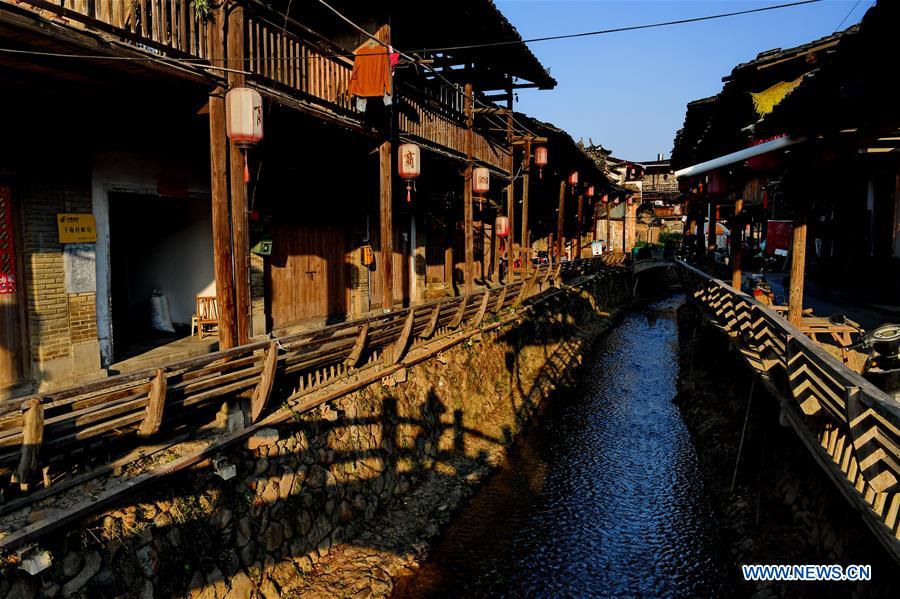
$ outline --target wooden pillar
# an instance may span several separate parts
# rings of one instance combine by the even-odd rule
[[[732,285],[734,289],[740,290],[742,286],[742,242],[743,226],[741,213],[743,208],[743,199],[737,199],[735,203],[734,215],[734,219],[731,225],[731,255],[732,277]]]
[[[807,218],[805,208],[801,208],[794,220],[792,239],[789,296],[788,302],[789,306],[788,317],[791,324],[799,325],[802,319],[805,266]]]
[[[707,255],[709,259],[710,266],[714,265],[715,262],[714,257],[715,250],[717,249],[717,214],[718,208],[717,204],[711,202],[709,205],[709,221],[707,235]]]
[[[530,258],[531,243],[529,225],[528,219],[529,215],[529,199],[530,177],[531,149],[531,140],[526,140],[524,144],[524,159],[522,182],[522,209],[520,243],[525,248],[526,254],[526,259]]]
[[[392,145],[389,140],[381,144],[379,148],[380,200],[380,253],[383,293],[382,306],[383,312],[390,312],[393,307],[393,246],[392,209],[393,205],[392,192]]]
[[[474,282],[473,210],[472,201],[472,184],[473,166],[472,162],[473,148],[473,128],[474,124],[473,109],[473,88],[471,84],[466,84],[464,104],[466,119],[466,129],[465,140],[467,165],[465,170],[463,202],[464,214],[464,255],[465,259],[464,274],[464,290],[467,294],[473,292]]]
[[[509,185],[507,189],[507,213],[510,227],[508,239],[509,255],[510,264],[516,259],[515,226],[515,208],[514,199],[515,183],[514,179],[515,173],[515,169],[514,160],[511,159],[510,163],[511,167],[509,174]],[[513,123],[511,109],[507,114],[507,139],[510,144],[510,148],[512,148],[511,144]]]
[[[245,159],[240,148],[232,143],[230,147],[230,181],[232,232],[235,290],[235,302],[237,335],[237,342],[240,346],[249,342],[251,325],[250,274],[250,263],[247,198],[247,185],[244,179]],[[230,7],[227,19],[227,57],[230,64],[242,64],[244,56],[244,8],[238,4]],[[242,73],[228,71],[227,76],[230,88],[244,85],[245,79]]]
[[[583,194],[579,194],[577,202],[577,218],[576,241],[576,252],[573,258],[577,260],[581,257],[582,235],[583,211]]]
[[[211,183],[211,210],[217,306],[220,350],[235,347],[237,340],[231,228],[229,214],[228,178],[226,120],[224,96],[225,90],[219,85],[209,96]],[[224,18],[222,9],[217,9],[211,14],[212,22],[208,30],[209,56],[214,61],[224,56],[222,35]]]
[[[704,225],[706,221],[703,212],[703,205],[698,202],[696,216],[696,232],[695,245],[696,259],[702,262],[706,254],[706,240],[704,232]]]
[[[497,234],[496,216],[492,227],[491,244],[491,258],[492,264],[491,269],[492,275],[491,280],[496,283],[499,282],[499,259],[500,239]],[[501,211],[497,211],[498,217]]]
[[[612,251],[611,238],[611,228],[610,224],[611,210],[611,204],[607,196],[607,202],[605,203],[606,211],[605,221],[606,227],[605,242],[608,253]]]
[[[564,179],[560,181],[558,209],[557,238],[557,252],[558,260],[561,261],[564,254],[564,212],[565,204],[566,180]]]

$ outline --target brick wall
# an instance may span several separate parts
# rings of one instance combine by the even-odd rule
[[[68,294],[68,311],[71,342],[76,343],[82,341],[97,339],[96,301],[96,295],[93,293]]]

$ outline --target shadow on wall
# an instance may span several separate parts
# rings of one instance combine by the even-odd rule
[[[392,501],[424,482],[440,485],[441,479],[462,479],[495,463],[538,408],[560,386],[573,381],[572,375],[593,337],[591,329],[604,319],[588,294],[561,294],[527,320],[481,343],[471,342],[444,353],[444,358],[410,369],[408,381],[396,387],[373,386],[297,417],[278,430],[278,438],[251,451],[234,451],[227,457],[237,468],[237,476],[226,484],[212,472],[176,477],[131,505],[112,511],[92,523],[45,543],[57,559],[40,581],[7,571],[0,583],[0,596],[29,586],[31,592],[86,592],[90,596],[142,595],[177,596],[202,590],[223,597],[228,589],[263,588],[274,583],[284,592],[336,543],[356,544],[403,556],[415,551],[401,534],[359,541],[360,530],[392,508]]]

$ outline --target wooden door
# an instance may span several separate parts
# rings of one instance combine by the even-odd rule
[[[15,213],[11,193],[8,186],[0,184],[0,389],[11,387],[20,383],[25,378],[27,346],[24,334],[24,291],[22,282],[18,275],[21,271],[21,258],[17,253]]]
[[[346,232],[343,227],[328,225],[310,225],[284,224],[273,227],[273,251],[269,266],[269,309],[272,328],[278,328],[308,319],[341,316],[346,314],[349,303],[349,263],[346,248]]]

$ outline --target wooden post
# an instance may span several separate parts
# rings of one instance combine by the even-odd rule
[[[575,261],[581,257],[583,212],[583,194],[579,194],[577,201],[577,217],[576,240],[576,253],[574,257]]]
[[[531,140],[526,140],[524,144],[524,153],[522,176],[522,209],[520,243],[525,250],[526,259],[530,258],[531,243],[528,217],[529,219],[529,200],[530,178],[531,148]],[[511,221],[510,226],[515,226]]]
[[[237,344],[242,345],[249,342],[251,325],[250,278],[250,261],[248,228],[247,185],[244,179],[245,158],[239,147],[230,143],[230,182],[235,292],[236,330]],[[244,8],[237,3],[229,8],[227,24],[227,52],[228,64],[243,64],[244,52]],[[230,70],[227,74],[228,83],[231,88],[243,85],[245,81],[244,74]]]
[[[496,283],[499,282],[499,255],[500,239],[497,235],[496,218],[492,226],[491,245],[491,269],[492,275],[491,279]]]
[[[392,201],[392,147],[390,141],[384,141],[379,148],[380,192],[380,246],[383,296],[382,303],[383,312],[390,312],[393,307],[393,291],[392,287],[393,281],[392,264],[393,258]]]
[[[509,227],[508,242],[509,254],[508,259],[511,265],[516,256],[515,251],[516,247],[515,238],[515,212],[514,197],[515,183],[514,179],[515,171],[514,161],[511,159],[510,163],[511,167],[509,173],[509,185],[507,189],[507,216],[509,220]],[[507,112],[507,140],[511,145],[513,123],[512,118],[512,111]]]
[[[464,183],[464,257],[465,261],[464,272],[464,292],[467,294],[472,292],[474,284],[473,212],[472,199],[472,184],[473,166],[472,162],[473,148],[473,128],[474,124],[473,109],[473,90],[472,85],[467,83],[465,87],[465,97],[464,104],[466,119],[466,127],[465,140],[467,165],[465,170]]]
[[[560,183],[558,210],[557,237],[557,253],[559,262],[561,262],[564,251],[564,215],[565,201],[566,181],[564,178]]]
[[[211,208],[215,274],[219,337],[219,349],[235,347],[237,340],[236,328],[235,297],[232,257],[232,242],[229,212],[226,121],[224,97],[225,89],[219,85],[209,96],[210,137],[211,180]],[[223,20],[223,9],[219,8],[212,13],[212,21],[208,29],[209,54],[213,64],[224,55],[222,42]]]
[[[790,323],[796,326],[800,324],[802,318],[805,265],[807,216],[804,208],[795,216],[792,237],[791,260],[788,319]]]
[[[698,202],[696,216],[697,216],[696,225],[696,234],[695,245],[696,257],[698,261],[702,261],[706,255],[706,241],[704,233],[704,225],[706,220],[703,214],[703,205]]]
[[[707,254],[710,266],[711,269],[715,265],[714,255],[717,248],[717,217],[718,205],[715,203],[709,203],[709,222],[707,234]]]
[[[37,465],[39,452],[43,443],[44,429],[44,409],[39,399],[31,399],[28,403],[28,408],[23,417],[22,432],[22,441],[18,465],[12,477],[10,482],[27,485],[31,476]]]
[[[742,286],[742,269],[741,265],[742,259],[742,235],[744,227],[741,221],[741,215],[743,207],[743,199],[737,199],[735,203],[734,215],[734,219],[731,225],[731,254],[732,276],[732,285],[735,290],[740,290]]]
[[[607,196],[607,201],[605,205],[606,209],[606,214],[605,218],[606,230],[605,239],[607,251],[610,252],[612,251],[611,238],[610,239],[611,232],[610,223],[611,209],[611,205]]]

